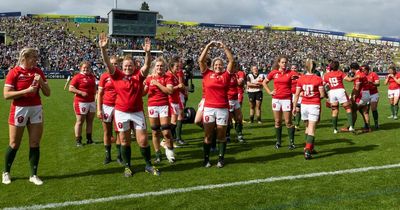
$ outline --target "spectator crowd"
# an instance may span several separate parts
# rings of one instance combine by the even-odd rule
[[[335,39],[326,35],[307,35],[294,32],[259,30],[247,30],[239,29],[169,26],[177,33],[171,37],[169,30],[157,36],[157,48],[163,51],[166,57],[178,55],[187,60],[197,60],[204,44],[212,40],[220,40],[228,45],[244,70],[249,70],[252,65],[256,65],[263,71],[269,71],[275,57],[281,54],[288,56],[291,64],[301,65],[306,58],[313,58],[323,65],[331,59],[335,59],[344,65],[353,62],[357,62],[370,65],[376,71],[384,71],[392,62],[394,56],[398,49],[393,45],[367,43],[354,40]],[[45,70],[63,71],[73,69],[77,70],[80,61],[87,60],[99,68],[103,68],[100,53],[97,46],[97,40],[88,38],[82,34],[75,34],[67,29],[65,22],[33,19],[26,17],[19,18],[0,18],[0,31],[5,31],[10,42],[8,45],[0,44],[0,69],[7,69],[16,64],[19,50],[26,46],[34,47],[39,50],[39,65]],[[111,54],[122,54],[122,49],[129,49],[133,46],[138,46],[128,39],[116,41],[109,50]],[[225,53],[216,50],[211,57],[217,57]],[[198,71],[198,67],[194,66],[194,70]]]

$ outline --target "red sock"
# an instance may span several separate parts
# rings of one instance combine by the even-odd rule
[[[306,143],[305,150],[313,151],[312,150],[314,146],[312,145],[314,144]]]

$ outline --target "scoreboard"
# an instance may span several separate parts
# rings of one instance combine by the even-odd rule
[[[109,25],[109,36],[137,37],[155,37],[156,33],[157,21],[157,16],[158,12],[151,11],[135,10],[127,10],[113,9],[108,13]]]

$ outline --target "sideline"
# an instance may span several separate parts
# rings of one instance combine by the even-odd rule
[[[195,191],[215,189],[236,186],[248,185],[252,184],[269,183],[278,181],[289,180],[293,180],[326,176],[358,173],[370,171],[389,169],[400,168],[400,163],[398,164],[394,164],[388,165],[367,167],[342,170],[327,172],[321,172],[289,176],[273,177],[263,179],[259,179],[220,184],[208,185],[203,185],[191,187],[170,189],[158,191],[121,195],[101,198],[76,201],[69,201],[65,202],[44,204],[28,206],[12,207],[4,208],[4,210],[31,209],[37,209],[54,208],[72,206],[77,206],[105,202],[128,199],[145,197],[152,196],[156,196],[172,194],[190,192]]]

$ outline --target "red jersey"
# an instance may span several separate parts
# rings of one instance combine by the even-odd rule
[[[371,95],[378,93],[378,88],[373,83],[377,82],[378,80],[379,82],[379,76],[374,72],[369,72],[368,76],[367,74],[368,86],[369,90]]]
[[[182,82],[183,84],[184,80],[184,74],[182,69],[178,70],[176,74],[179,80],[179,82]],[[184,88],[180,90],[181,93],[185,95],[187,95],[187,93],[185,89]]]
[[[291,86],[291,93],[294,94],[296,93],[297,82],[299,78],[300,74],[298,72],[291,70],[293,75],[294,75],[294,78],[292,79]]]
[[[180,98],[179,96],[180,90],[176,89],[178,90],[174,90],[172,94],[168,96],[169,99],[169,103],[180,104]],[[169,71],[165,74],[169,77],[170,77],[173,87],[180,85],[178,76]]]
[[[391,76],[388,80],[389,87],[387,88],[390,90],[395,90],[400,88],[400,85],[397,83],[396,82]],[[400,73],[396,73],[394,77],[397,79],[399,79],[400,77]]]
[[[107,105],[108,106],[115,106],[115,102],[117,95],[114,87],[113,82],[109,73],[107,72],[106,72],[102,74],[99,81],[99,88],[103,90],[103,104]]]
[[[303,104],[320,105],[321,100],[320,97],[320,93],[319,89],[323,87],[323,83],[322,79],[318,76],[314,74],[305,74],[298,79],[297,84],[297,88],[300,88],[303,93],[302,95],[302,99],[301,103]]]
[[[152,80],[155,80],[165,87],[168,85],[173,85],[172,78],[166,75],[161,76],[157,75],[150,75],[145,79],[145,84],[148,88],[148,106],[162,106],[169,105],[169,99],[168,95],[161,91],[161,89],[151,83]]]
[[[272,98],[277,99],[291,99],[291,90],[292,76],[294,76],[292,71],[288,70],[282,72],[278,70],[272,70],[267,76],[268,81],[273,80],[274,80],[274,83],[275,95],[272,96]]]
[[[206,98],[205,97],[205,90],[204,85],[205,87],[204,82],[204,80],[202,80],[202,99]]]
[[[243,80],[243,81],[241,85],[238,84],[238,88],[237,86],[238,92],[239,94],[243,94],[244,92],[244,86],[246,77],[246,73],[245,75],[244,71],[238,71],[236,72],[236,76],[239,82],[239,80]]]
[[[9,71],[6,77],[5,82],[5,86],[10,87],[17,91],[23,90],[28,88],[32,85],[33,86],[38,86],[38,84],[33,84],[34,78],[36,73],[40,75],[44,82],[46,82],[45,76],[41,69],[37,67],[27,70],[19,66],[17,66]],[[12,100],[12,105],[17,106],[32,106],[41,105],[41,101],[40,97],[39,92],[40,87],[38,87],[37,91],[33,93],[25,94],[25,95]]]
[[[115,73],[111,76],[117,96],[115,103],[115,109],[119,111],[126,112],[138,112],[143,111],[143,102],[142,98],[143,82],[145,79],[140,70],[135,70],[133,74],[129,75],[126,75],[121,71],[117,68],[115,68]]]
[[[359,84],[360,90],[361,91],[367,91],[369,90],[367,77],[365,73],[359,70],[358,70],[355,75],[356,76],[358,76],[358,78],[354,80],[354,84],[353,88],[357,87],[356,86],[356,84]]]
[[[328,84],[331,90],[336,89],[344,89],[343,80],[347,75],[342,71],[341,70],[337,70],[335,71],[331,71],[325,74],[324,77],[324,82]]]
[[[78,94],[75,94],[74,101],[79,102],[94,102],[95,100],[96,88],[96,84],[95,82],[96,80],[93,74],[85,75],[87,74],[79,73],[72,78],[70,85],[71,86],[75,87],[76,89],[87,93],[87,94],[86,98]]]
[[[213,108],[228,108],[229,106],[227,93],[228,93],[230,79],[231,75],[228,71],[218,74],[213,71],[209,69],[207,69],[203,74],[203,85],[205,102],[204,106],[206,107]]]
[[[237,77],[235,73],[231,73],[230,76],[229,84],[228,95],[228,100],[238,100],[238,81]]]

